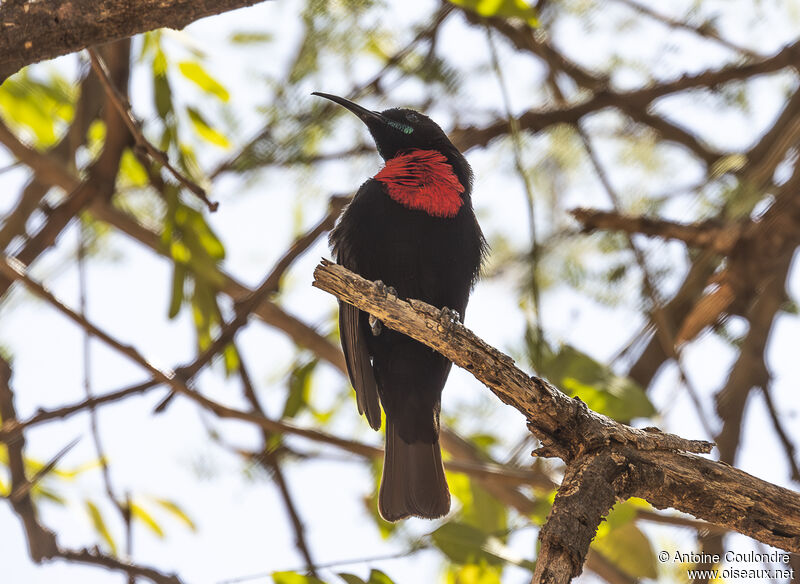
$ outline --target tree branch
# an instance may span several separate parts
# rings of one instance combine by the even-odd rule
[[[36,2],[4,2],[0,8],[0,22],[4,23],[0,31],[0,83],[24,66],[74,52],[88,47],[126,38],[147,31],[164,27],[181,29],[195,20],[257,3],[262,0],[138,0],[134,2],[127,0],[44,0]]]
[[[489,388],[504,402],[526,415],[529,430],[544,444],[535,454],[557,456],[566,461],[572,476],[577,476],[586,456],[605,456],[614,463],[616,497],[640,496],[660,508],[671,507],[792,552],[800,550],[800,494],[763,481],[727,465],[697,456],[690,452],[709,452],[712,444],[701,441],[688,440],[651,428],[642,430],[623,425],[591,411],[579,400],[569,398],[542,379],[529,376],[515,366],[512,359],[485,343],[473,333],[459,324],[441,322],[438,309],[417,300],[404,301],[381,293],[374,284],[339,266],[324,260],[315,271],[314,286],[377,317],[387,326],[408,335],[440,352],[455,364],[469,371]],[[571,551],[579,557],[587,552],[579,547]]]
[[[697,74],[685,75],[675,80],[657,84],[640,89],[623,92],[608,90],[599,91],[584,101],[561,108],[536,110],[529,110],[517,118],[520,129],[530,131],[538,131],[549,126],[562,123],[574,123],[587,115],[611,107],[626,111],[632,108],[640,109],[645,108],[659,98],[679,92],[704,87],[712,87],[732,81],[745,79],[778,71],[788,67],[795,67],[800,60],[800,41],[786,47],[774,56],[742,65],[731,65],[715,70],[705,71]],[[479,146],[485,146],[493,139],[510,133],[511,129],[507,120],[499,120],[483,127],[464,127],[455,129],[450,135],[454,144],[462,151]]]

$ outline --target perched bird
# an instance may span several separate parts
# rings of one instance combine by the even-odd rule
[[[462,319],[469,297],[487,248],[471,204],[472,172],[466,160],[437,124],[421,113],[407,109],[390,109],[380,112],[371,111],[340,97],[323,93],[313,93],[347,108],[366,124],[386,165],[362,185],[329,235],[336,262],[370,280],[380,280],[386,291],[404,298],[416,298],[443,309],[443,318]],[[443,468],[438,436],[441,394],[452,364],[441,354],[401,333],[388,329],[350,304],[339,302],[340,335],[351,382],[356,390],[359,413],[364,414],[373,429],[381,428],[380,399],[387,419],[385,454],[378,509],[385,520],[394,521],[410,516],[434,519],[446,515],[450,508],[450,495]]]

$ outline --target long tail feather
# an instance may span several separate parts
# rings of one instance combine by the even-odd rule
[[[388,521],[394,521],[411,516],[433,519],[446,515],[450,509],[450,494],[444,471],[438,439],[433,443],[407,443],[398,435],[395,425],[387,417],[386,442],[383,473],[379,496],[379,510],[382,517]]]

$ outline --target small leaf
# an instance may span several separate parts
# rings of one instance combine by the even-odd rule
[[[130,505],[130,509],[132,517],[139,520],[151,530],[157,537],[162,538],[164,537],[164,532],[160,525],[157,522],[147,511],[137,504],[131,503]]]
[[[738,153],[736,154],[731,154],[718,159],[712,166],[710,174],[712,178],[717,178],[729,172],[735,172],[742,169],[747,164],[748,160],[745,154]]]
[[[33,490],[33,494],[38,497],[48,500],[59,505],[66,505],[66,500],[62,496],[51,490],[42,486],[41,484],[37,484]],[[0,488],[0,494],[2,494],[2,488]]]
[[[240,358],[236,347],[233,343],[229,343],[222,352],[226,375],[230,375],[238,371],[240,363]]]
[[[221,133],[210,126],[198,110],[187,106],[187,112],[194,129],[200,137],[213,144],[222,148],[230,148],[230,141]]]
[[[291,572],[286,571],[282,572],[275,572],[271,575],[275,584],[325,584],[325,582],[313,576],[300,574],[296,572]]]
[[[383,572],[377,569],[372,569],[367,584],[394,584],[393,580]]]
[[[338,573],[337,575],[341,578],[348,584],[368,584],[364,580],[357,576],[352,574],[346,573]]]
[[[241,31],[243,32],[234,33],[230,38],[230,42],[237,44],[244,44],[267,43],[272,41],[273,35],[269,33],[259,32]]]
[[[106,524],[98,507],[92,502],[92,501],[86,500],[86,507],[94,529],[111,550],[112,555],[117,556],[117,549],[116,544]]]
[[[152,500],[166,510],[182,522],[193,531],[197,531],[196,525],[184,510],[175,502],[167,499],[161,499],[157,498]]]
[[[123,153],[120,163],[120,174],[126,186],[141,187],[145,186],[149,183],[149,178],[146,170],[139,161],[130,149],[126,149]]]
[[[485,17],[518,18],[526,22],[530,26],[535,27],[539,26],[536,9],[527,2],[523,0],[448,0],[453,4],[457,5]]]
[[[283,412],[281,416],[282,419],[295,417],[308,402],[311,384],[311,378],[317,364],[317,360],[313,360],[305,364],[297,367],[290,373],[287,399],[285,403]]]
[[[657,577],[657,565],[655,555],[649,540],[632,521],[611,530],[605,537],[597,538],[592,542],[591,547],[633,578],[642,578],[653,579]]]
[[[484,547],[488,539],[488,535],[476,527],[461,522],[450,522],[443,525],[431,534],[434,544],[452,561],[459,564],[465,564],[474,563],[482,559],[490,563],[498,563],[497,559],[484,551]]]
[[[155,74],[153,79],[154,87],[154,100],[157,112],[160,119],[165,120],[169,114],[173,112],[172,99],[172,93],[168,79],[165,74]]]
[[[469,564],[461,566],[457,565],[451,566],[447,574],[447,584],[501,584],[500,576],[502,572],[502,566],[491,566],[483,562],[479,564]]]
[[[193,82],[204,91],[215,96],[224,102],[229,101],[230,97],[228,90],[205,70],[200,63],[193,61],[186,61],[179,64],[179,70],[186,78]]]
[[[655,414],[655,409],[643,389],[632,379],[615,374],[610,368],[600,363],[581,351],[567,344],[561,346],[557,352],[542,342],[540,351],[534,346],[535,339],[529,337],[528,344],[534,366],[539,373],[546,377],[570,396],[580,398],[589,408],[622,422],[626,422],[635,417],[647,417]]]
[[[179,312],[184,299],[184,283],[186,278],[187,270],[186,265],[176,261],[173,265],[173,272],[171,298],[168,313],[168,318],[171,319],[175,318]]]

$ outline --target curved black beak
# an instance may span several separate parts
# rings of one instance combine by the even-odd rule
[[[312,95],[318,96],[332,101],[342,106],[350,111],[361,119],[366,125],[370,121],[375,121],[383,123],[386,123],[386,120],[382,114],[367,109],[349,100],[335,95],[319,92],[312,92]]]

